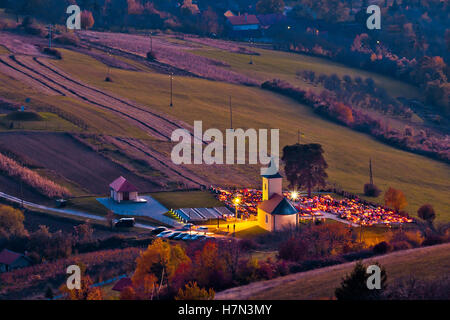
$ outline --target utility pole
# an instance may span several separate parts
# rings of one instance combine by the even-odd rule
[[[173,107],[173,71],[170,76],[170,107]]]
[[[371,159],[370,157],[369,163],[370,179],[370,184],[373,185],[373,179],[372,164]]]
[[[48,29],[49,43],[49,47],[51,50],[52,46],[52,37],[53,27],[52,25],[48,25],[47,27]]]
[[[110,78],[110,61],[108,61],[107,64],[107,76],[105,80],[108,81]],[[111,51],[109,48],[108,53],[108,58],[111,58]]]
[[[151,44],[150,52],[153,53],[153,43],[152,32],[150,32],[150,46]]]
[[[300,144],[301,138],[301,137],[305,135],[299,130],[301,129],[298,129],[298,140],[297,144]]]
[[[232,98],[230,94],[229,98],[229,102],[230,116],[230,129],[233,129],[233,125],[232,112]]]

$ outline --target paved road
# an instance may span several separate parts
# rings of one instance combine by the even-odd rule
[[[15,203],[22,204],[23,202],[23,206],[33,209],[37,209],[44,210],[50,212],[61,213],[74,216],[86,218],[99,221],[106,221],[106,218],[101,216],[96,215],[80,211],[69,209],[61,209],[49,207],[22,200],[16,197],[0,192],[0,198],[6,199],[10,201]],[[136,227],[151,230],[152,230],[156,227],[150,225],[138,223],[134,226]]]

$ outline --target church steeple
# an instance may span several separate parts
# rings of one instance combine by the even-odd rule
[[[282,176],[281,176],[278,171],[276,174],[270,175],[262,175],[263,184],[262,193],[262,201],[264,201],[269,200],[272,195],[277,194],[281,195],[282,197]]]

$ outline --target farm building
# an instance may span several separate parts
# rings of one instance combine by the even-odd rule
[[[260,23],[256,15],[243,14],[245,15],[232,16],[228,16],[227,19],[228,23],[231,27],[233,31],[239,31],[258,30],[260,27]]]
[[[119,203],[123,201],[135,201],[135,202],[139,201],[138,190],[137,188],[123,177],[121,176],[109,185],[110,189],[110,198]]]
[[[29,266],[31,262],[30,259],[22,254],[18,253],[5,249],[0,252],[0,273],[9,271]]]
[[[282,176],[278,173],[271,175],[262,175],[263,184],[262,202],[258,204],[258,224],[263,228],[271,232],[275,231],[279,231],[284,227],[296,224],[298,211],[282,194]]]

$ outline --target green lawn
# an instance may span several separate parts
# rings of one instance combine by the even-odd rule
[[[108,212],[107,208],[102,205],[101,203],[96,200],[96,197],[81,197],[77,198],[74,198],[70,199],[67,206],[68,208],[86,212],[102,216],[107,216]]]
[[[0,123],[2,126],[0,129],[4,129],[27,130],[36,130],[58,132],[58,131],[67,132],[80,132],[81,128],[78,127],[68,121],[63,119],[57,115],[53,113],[47,112],[39,112],[39,114],[42,118],[42,120],[36,121],[16,121],[8,120],[5,115],[0,115]]]
[[[407,196],[409,213],[415,214],[419,206],[428,202],[433,204],[437,212],[439,221],[449,221],[450,211],[448,200],[450,196],[450,171],[448,165],[425,157],[402,151],[379,142],[369,136],[320,118],[311,109],[292,100],[260,89],[192,78],[174,77],[174,108],[169,108],[170,81],[167,75],[144,72],[136,72],[114,69],[113,73],[114,83],[103,82],[105,66],[96,60],[84,55],[61,49],[64,59],[54,63],[64,70],[89,83],[127,97],[149,107],[166,113],[192,124],[194,120],[203,120],[203,128],[216,128],[223,130],[229,126],[228,96],[232,94],[234,103],[234,123],[236,127],[247,128],[280,128],[280,148],[287,144],[294,144],[297,140],[297,130],[301,129],[305,134],[304,142],[317,142],[323,145],[328,166],[329,182],[350,192],[361,194],[364,183],[368,183],[368,159],[372,158],[375,182],[384,192],[390,186],[403,190]],[[243,167],[243,174],[253,175],[258,182],[258,171]],[[376,201],[382,202],[382,195]],[[208,169],[200,165],[202,171]],[[233,183],[232,176],[229,183]]]
[[[158,201],[168,209],[190,208],[208,207],[206,208],[222,206],[224,205],[216,199],[213,194],[209,192],[197,191],[192,191],[188,192],[164,192],[152,193],[150,194],[154,199]]]
[[[141,129],[131,125],[128,121],[110,112],[86,104],[78,100],[69,97],[57,96],[51,96],[40,93],[26,84],[15,80],[1,73],[0,74],[0,96],[25,106],[27,110],[42,111],[46,111],[47,114],[51,113],[56,114],[59,118],[59,124],[61,128],[67,132],[73,132],[78,133],[81,129],[86,133],[91,133],[140,138],[148,138],[148,135]],[[81,119],[87,126],[87,130],[81,128],[73,123],[66,123],[74,120]],[[29,103],[25,102],[26,98],[30,99]]]

